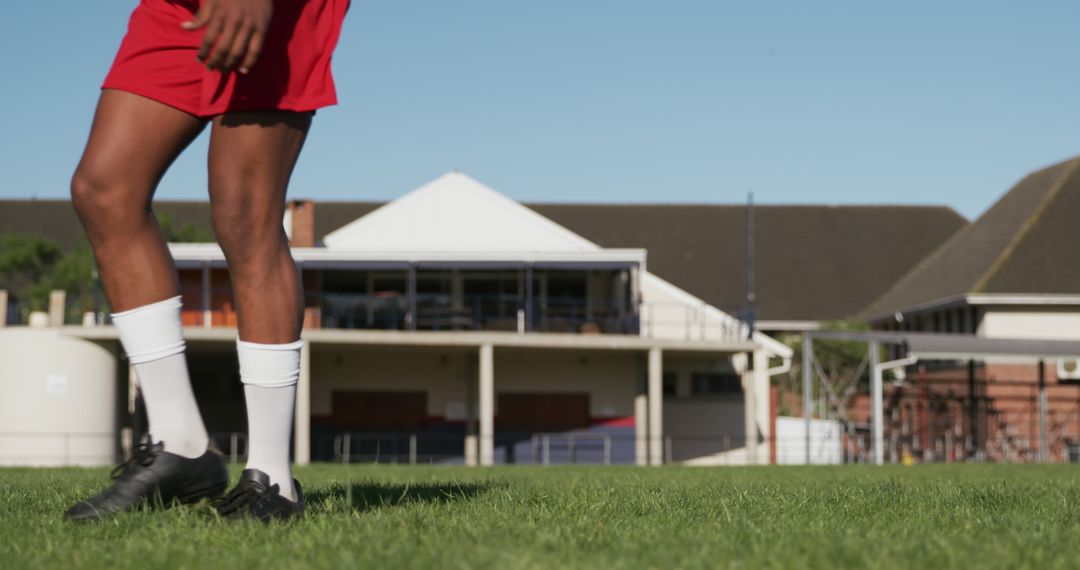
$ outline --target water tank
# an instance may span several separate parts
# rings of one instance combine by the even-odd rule
[[[109,346],[67,335],[58,328],[0,327],[0,465],[9,466],[107,465],[116,462],[117,432],[117,359]]]

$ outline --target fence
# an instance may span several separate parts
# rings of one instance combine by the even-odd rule
[[[582,432],[495,434],[493,463],[507,465],[630,465],[636,463],[636,450],[650,442],[630,434]],[[461,464],[465,462],[466,437],[458,435],[405,432],[381,433],[344,431],[322,435],[315,448],[314,460],[323,462],[416,465]],[[115,464],[123,459],[123,447],[117,434],[102,432],[0,432],[0,466],[101,466]],[[726,466],[757,464],[806,465],[805,437],[780,437],[760,440],[755,453],[746,447],[744,438],[739,435],[720,436],[664,436],[660,442],[663,463]],[[992,452],[967,453],[964,438],[942,437],[919,452],[914,451],[899,437],[886,439],[885,462],[897,464],[928,463],[1034,463],[1039,460],[1035,448],[1009,454]],[[812,441],[810,464],[870,464],[872,460],[869,434],[863,431],[847,432],[831,431]],[[241,432],[211,433],[212,444],[230,463],[241,463],[247,460],[247,435]],[[1080,463],[1080,444],[1062,442],[1048,458],[1051,463]]]

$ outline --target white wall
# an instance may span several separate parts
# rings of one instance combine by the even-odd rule
[[[723,341],[738,340],[746,334],[742,323],[664,280],[647,272],[641,274],[641,335],[650,338]]]
[[[428,349],[378,349],[354,347],[334,347],[315,345],[312,349],[312,415],[327,415],[331,413],[331,397],[334,390],[426,391],[428,395],[428,415],[453,418],[464,411],[466,380],[476,382],[475,356],[471,352]],[[594,417],[632,417],[636,382],[640,374],[639,354],[612,351],[580,352],[557,350],[497,349],[494,354],[495,394],[510,392],[587,392],[590,396],[590,414]]]
[[[778,417],[776,422],[777,464],[797,465],[806,464],[805,432],[805,419],[793,417]],[[842,439],[842,427],[839,422],[830,420],[815,420],[811,421],[811,464],[841,464],[843,459]]]
[[[625,417],[634,415],[633,401],[636,391],[637,381],[641,374],[641,355],[629,352],[582,352],[547,350],[525,350],[495,349],[495,390],[497,394],[503,392],[588,392],[590,396],[590,415],[594,417]]]
[[[978,329],[978,336],[993,338],[1024,338],[1080,340],[1080,307],[1049,307],[1045,308],[1031,307],[987,307]]]
[[[422,391],[428,392],[428,414],[434,416],[446,416],[448,404],[465,405],[465,384],[469,367],[465,352],[345,346],[337,347],[313,345],[311,350],[312,384],[311,414],[330,415],[333,390]]]
[[[314,345],[312,349],[312,414],[328,416],[331,412],[331,395],[334,390],[419,390],[428,393],[428,414],[461,421],[466,402],[465,381],[477,381],[472,351],[443,351],[427,348],[382,348]],[[643,355],[632,352],[604,351],[528,350],[503,348],[495,350],[495,393],[588,393],[592,418],[619,418],[633,416],[637,384],[643,373]],[[667,355],[664,359],[664,372],[676,374],[679,396],[664,399],[664,433],[672,438],[672,456],[673,460],[697,464],[745,464],[750,458],[746,451],[746,401],[740,393],[723,398],[690,397],[690,377],[693,372],[734,370],[727,358]],[[758,447],[757,463],[768,461],[768,448],[764,444]],[[767,425],[768,398],[761,403]]]
[[[669,454],[673,461],[680,462],[693,461],[697,464],[706,464],[705,458],[711,458],[711,464],[744,464],[747,460],[745,442],[745,408],[741,396],[732,398],[716,399],[667,399],[664,404],[664,425],[665,435],[670,438],[671,448]],[[736,452],[738,457],[733,457],[732,452]]]
[[[116,358],[111,351],[93,342],[63,335],[58,329],[0,328],[0,465],[54,466],[59,465],[108,465],[116,462],[117,423]]]

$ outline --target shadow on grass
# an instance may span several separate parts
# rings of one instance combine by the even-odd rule
[[[307,498],[310,504],[325,505],[331,508],[348,505],[356,512],[363,512],[379,508],[390,508],[415,504],[446,503],[469,500],[489,490],[493,485],[486,483],[405,484],[377,484],[371,483],[343,484],[337,483],[311,491]]]

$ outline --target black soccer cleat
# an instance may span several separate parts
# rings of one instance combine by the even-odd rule
[[[245,469],[241,475],[239,482],[226,496],[216,501],[219,514],[225,518],[235,518],[252,517],[265,523],[275,520],[285,520],[293,518],[302,518],[306,509],[306,500],[299,482],[294,478],[293,482],[297,495],[297,501],[291,501],[281,496],[279,484],[270,485],[269,475],[257,469]]]
[[[73,521],[100,520],[112,514],[133,509],[143,504],[162,507],[171,506],[175,503],[186,504],[194,503],[204,498],[215,498],[221,496],[228,484],[228,474],[223,462],[218,454],[209,450],[198,458],[187,458],[163,451],[163,444],[144,442],[138,445],[130,459],[116,468],[112,474],[113,484],[87,500],[81,501],[67,510],[64,516]]]

